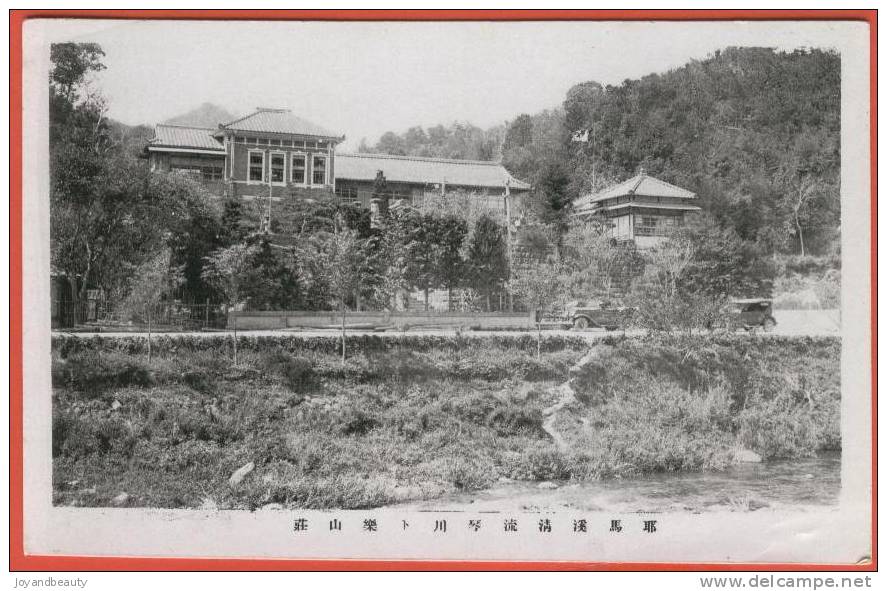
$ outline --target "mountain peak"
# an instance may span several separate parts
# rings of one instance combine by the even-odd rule
[[[216,128],[221,123],[225,123],[237,117],[222,107],[209,102],[205,102],[197,107],[183,114],[173,117],[162,122],[162,124],[212,128]]]

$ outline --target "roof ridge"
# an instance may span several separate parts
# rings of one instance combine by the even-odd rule
[[[341,152],[336,154],[339,156],[369,158],[383,158],[403,160],[409,160],[433,162],[439,162],[457,164],[472,164],[494,166],[503,166],[501,162],[477,160],[438,158],[439,157],[406,156],[389,154],[375,153],[347,152]]]
[[[652,180],[670,187],[693,194],[695,197],[696,193],[685,188],[681,187],[660,179],[659,178],[646,175]]]
[[[198,126],[175,124],[159,123],[154,126],[157,127],[170,127],[186,129],[196,129],[209,131],[213,131],[217,128],[210,127]]]
[[[261,111],[255,111],[242,116],[231,121],[226,123],[219,123],[220,127],[227,127],[236,123],[238,123],[260,112]]]

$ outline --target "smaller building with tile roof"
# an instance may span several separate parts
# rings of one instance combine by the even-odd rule
[[[456,191],[463,191],[474,194],[477,199],[486,199],[488,209],[504,209],[504,195],[518,195],[529,190],[530,185],[510,175],[502,165],[496,162],[360,153],[343,153],[337,155],[336,192],[343,199],[369,206],[376,188],[376,180],[381,175],[384,179],[387,192],[386,198],[394,204],[406,202],[417,203],[429,195],[437,196]]]
[[[613,238],[620,242],[633,241],[638,248],[652,248],[659,244],[676,229],[683,225],[687,215],[702,210],[696,203],[697,197],[695,193],[650,176],[641,171],[638,175],[621,183],[608,187],[597,193],[582,196],[573,201],[573,215],[581,219],[596,219],[606,223]]]

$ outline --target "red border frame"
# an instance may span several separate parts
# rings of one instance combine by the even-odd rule
[[[877,185],[877,10],[406,10],[10,10],[10,439],[10,571],[238,571],[339,570],[343,571],[386,570],[435,571],[440,570],[536,570],[557,571],[582,570],[631,571],[877,571]],[[292,559],[90,557],[29,555],[24,553],[23,485],[22,260],[22,50],[23,22],[36,18],[211,20],[416,21],[425,20],[458,21],[665,20],[671,21],[776,20],[848,20],[868,22],[870,34],[870,106],[871,233],[872,445],[872,562],[864,565],[828,564],[745,563],[618,563],[567,561],[500,561]]]

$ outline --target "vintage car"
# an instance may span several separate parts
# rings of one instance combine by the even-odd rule
[[[760,298],[747,298],[745,299],[734,299],[730,301],[727,317],[730,327],[735,328],[742,328],[748,331],[759,328],[769,331],[773,329],[777,323],[772,314],[772,300]]]
[[[635,309],[627,307],[613,306],[611,302],[605,300],[592,302],[572,302],[566,306],[566,315],[573,327],[577,329],[602,328],[609,330],[615,330],[626,327]]]

